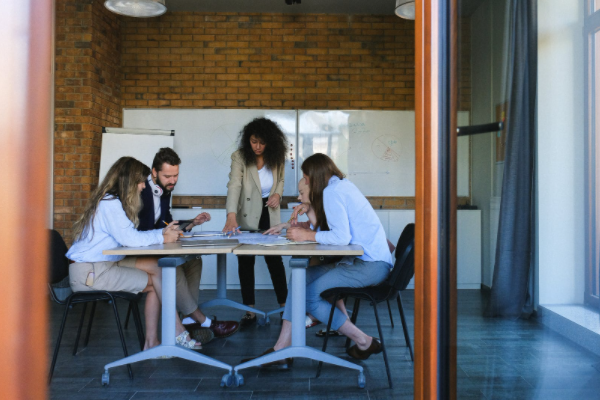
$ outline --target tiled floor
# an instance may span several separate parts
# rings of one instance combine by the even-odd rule
[[[52,399],[273,399],[413,399],[413,367],[399,325],[392,329],[385,305],[379,305],[395,388],[389,390],[382,355],[374,356],[364,362],[367,385],[365,389],[357,388],[357,374],[353,371],[325,365],[321,377],[315,378],[316,363],[305,360],[296,360],[292,370],[285,372],[256,368],[244,370],[245,386],[221,389],[219,383],[224,371],[199,365],[178,359],[147,361],[133,365],[135,380],[129,380],[125,367],[111,369],[110,387],[101,387],[100,380],[104,364],[123,357],[113,317],[108,306],[98,306],[90,345],[75,356],[71,355],[79,313],[73,313],[69,319],[50,391]],[[600,358],[592,355],[533,321],[512,321],[481,318],[485,300],[479,291],[459,291],[458,372],[458,399],[570,399],[583,400],[600,398],[600,373],[593,365],[600,362]],[[280,328],[279,319],[274,317],[271,325],[265,327],[253,326],[225,339],[216,340],[206,345],[202,352],[232,365],[239,363],[241,358],[257,355],[274,344]],[[358,325],[371,335],[377,333],[372,311],[365,303],[361,309]],[[62,306],[51,305],[51,350],[54,344],[62,314]],[[257,303],[265,309],[276,307],[273,292],[258,291]],[[413,327],[413,292],[408,290],[403,295],[411,332]],[[243,313],[228,309],[213,309],[208,314],[216,313],[220,319],[239,319]],[[345,358],[342,338],[330,340],[329,352]],[[320,348],[322,340],[313,334],[323,326],[318,326],[307,331],[307,344]],[[132,326],[125,334],[130,352],[138,350],[134,330]],[[211,298],[215,291],[201,291],[201,301]],[[393,305],[395,323],[400,323],[397,311]],[[233,297],[239,296],[239,291],[230,291]],[[127,311],[123,305],[122,316]]]

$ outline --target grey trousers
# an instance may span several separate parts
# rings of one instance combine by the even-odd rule
[[[388,263],[381,261],[368,262],[355,257],[353,264],[333,264],[313,266],[308,267],[306,274],[306,311],[323,323],[328,321],[331,308],[331,303],[319,296],[322,292],[328,289],[338,287],[351,287],[358,288],[376,285],[382,282],[388,277],[391,267]],[[339,309],[335,308],[332,324],[332,329],[336,330],[348,319]],[[292,299],[290,286],[284,312],[283,318],[291,322]]]
[[[202,270],[202,258],[198,258],[189,261],[176,268],[176,308],[185,316],[189,315],[198,309],[199,287]]]

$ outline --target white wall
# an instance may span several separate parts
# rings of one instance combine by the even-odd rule
[[[584,134],[584,86],[583,0],[543,0],[538,2],[538,169],[539,219],[539,304],[551,304],[583,303],[584,285]]]
[[[484,0],[471,17],[472,97],[472,124],[476,125],[496,121],[496,105],[505,101],[504,82],[506,63],[506,39],[505,34],[506,12],[506,0]],[[495,161],[495,137],[494,133],[475,135],[471,137],[471,167],[472,203],[480,208],[482,212],[482,283],[491,288],[495,254],[495,232],[492,232],[493,227],[497,227],[497,221],[493,218],[494,214],[490,208],[490,204],[495,202],[495,197],[500,195],[502,165],[497,165]]]
[[[458,279],[457,283],[459,289],[479,289],[481,282],[480,250],[481,214],[479,210],[459,210],[457,214],[457,269]],[[415,221],[415,210],[375,210],[382,224],[388,239],[395,245],[406,225]],[[205,211],[211,214],[211,221],[193,229],[209,231],[221,230],[225,224],[226,214],[224,209],[208,209],[204,210],[192,209],[172,209],[173,219],[187,219],[194,218],[200,211]],[[201,289],[216,289],[216,256],[204,256],[203,261],[203,268],[201,282]],[[257,257],[255,271],[256,289],[272,289],[272,283],[263,257]],[[229,289],[239,289],[239,282],[237,268],[237,258],[232,254],[227,254],[227,281]],[[292,209],[281,209],[281,221],[287,221],[291,215]],[[288,265],[288,260],[292,257],[284,257],[288,282],[291,272]],[[408,287],[414,288],[412,280]]]

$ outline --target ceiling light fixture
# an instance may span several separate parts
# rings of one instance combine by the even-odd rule
[[[106,0],[104,4],[106,8],[115,13],[120,15],[140,18],[160,16],[166,12],[165,0]]]
[[[415,18],[415,0],[396,0],[395,14],[400,17],[405,19],[414,20]]]

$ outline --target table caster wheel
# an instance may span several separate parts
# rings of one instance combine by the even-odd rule
[[[108,371],[105,371],[102,375],[101,382],[103,387],[104,386],[108,386],[109,384],[110,379],[110,375]]]
[[[244,379],[242,375],[236,372],[234,375],[234,386],[236,387],[243,386],[244,384]]]
[[[233,374],[229,373],[227,374],[226,374],[222,377],[220,385],[222,387],[228,387],[232,386],[234,382],[234,378]]]
[[[358,386],[359,388],[364,389],[366,384],[366,380],[365,376],[363,372],[360,372],[358,376]]]
[[[267,323],[267,319],[263,317],[261,317],[257,319],[257,324],[260,326],[265,326]]]

